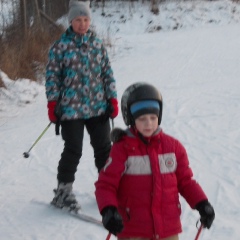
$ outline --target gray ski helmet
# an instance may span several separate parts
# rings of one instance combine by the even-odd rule
[[[125,90],[122,96],[121,101],[121,109],[124,122],[128,127],[129,125],[134,126],[135,122],[132,115],[130,111],[130,106],[134,103],[144,100],[155,100],[159,102],[160,108],[158,119],[158,124],[160,125],[162,117],[162,97],[160,92],[152,85],[148,83],[144,82],[139,82],[131,85]]]

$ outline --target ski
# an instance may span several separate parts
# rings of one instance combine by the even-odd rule
[[[53,208],[58,209],[65,212],[70,214],[72,216],[77,218],[78,219],[88,222],[95,224],[99,226],[103,226],[102,222],[99,220],[91,216],[87,215],[86,214],[81,212],[81,211],[76,212],[74,211],[70,211],[58,208],[52,205]]]
[[[98,226],[103,226],[102,222],[96,218],[93,217],[84,213],[80,210],[76,212],[77,211],[70,211],[66,209],[62,208],[59,208],[50,203],[43,202],[35,200],[30,201],[37,204],[38,204],[47,206],[53,209],[58,210],[69,215],[74,217],[80,220],[94,224]]]

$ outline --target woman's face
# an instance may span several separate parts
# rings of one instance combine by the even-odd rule
[[[81,35],[85,34],[88,30],[90,26],[91,21],[89,17],[83,16],[79,16],[75,18],[74,18],[71,23],[72,27],[74,32]]]
[[[143,136],[148,137],[152,136],[155,131],[157,130],[158,126],[158,116],[154,114],[146,114],[138,117],[135,121],[135,126],[137,129]]]

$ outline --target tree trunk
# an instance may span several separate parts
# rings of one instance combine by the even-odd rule
[[[151,12],[154,14],[158,15],[159,14],[158,1],[156,0],[151,0]]]

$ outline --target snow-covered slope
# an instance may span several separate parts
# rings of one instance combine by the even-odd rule
[[[130,11],[124,10],[125,23],[119,23],[119,17],[100,17],[100,10],[93,11],[93,22],[100,34],[109,29],[112,45],[109,51],[117,84],[119,101],[124,90],[129,84],[139,81],[147,81],[157,86],[162,93],[164,101],[163,119],[162,126],[163,130],[179,139],[186,147],[195,176],[206,192],[216,211],[216,220],[210,230],[203,230],[199,239],[210,240],[238,240],[240,235],[239,226],[240,215],[239,208],[240,193],[239,189],[240,179],[240,148],[239,144],[240,140],[240,80],[240,25],[233,19],[239,19],[239,8],[236,4],[232,5],[227,1],[202,2],[197,3],[190,2],[165,4],[161,8],[159,16],[152,16],[146,8],[136,8]],[[25,79],[13,82],[1,71],[1,76],[9,89],[0,89],[0,180],[1,184],[0,199],[0,238],[4,240],[73,240],[82,239],[95,240],[106,239],[107,231],[102,228],[78,220],[49,207],[41,203],[49,203],[53,196],[53,189],[56,185],[56,171],[63,144],[60,136],[55,136],[53,125],[32,150],[28,159],[23,158],[22,153],[27,151],[48,124],[44,85],[32,83]],[[85,212],[100,219],[94,197],[94,183],[97,178],[97,172],[94,166],[93,155],[87,132],[84,139],[84,152],[76,176],[74,191]],[[197,232],[195,225],[199,217],[197,211],[192,211],[183,199],[181,199],[183,232],[180,236],[180,240],[193,239]],[[183,27],[175,31],[171,31],[171,15]],[[158,24],[162,25],[162,31],[149,32],[150,27]],[[115,126],[124,127],[121,114],[115,120]],[[105,13],[115,13],[114,9],[109,6]],[[209,23],[206,19],[216,19],[216,22]],[[233,7],[236,11],[231,15]]]

